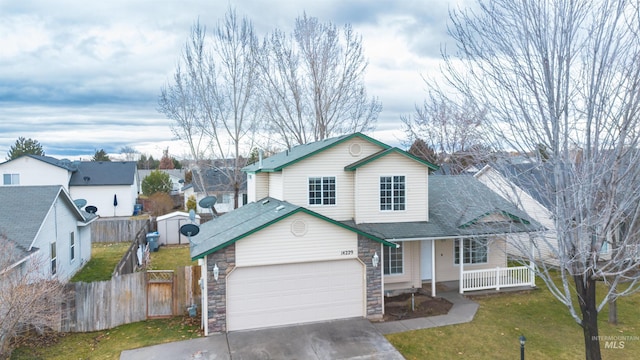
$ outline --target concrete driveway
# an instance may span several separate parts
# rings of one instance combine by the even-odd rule
[[[214,360],[231,359],[235,360],[270,359],[377,359],[404,359],[400,354],[367,319],[352,319],[258,330],[232,332],[227,334],[217,334],[204,338],[171,343],[124,351],[121,353],[120,360],[162,360],[166,359],[185,360]]]

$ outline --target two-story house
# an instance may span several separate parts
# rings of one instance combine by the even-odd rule
[[[97,210],[96,214],[102,217],[121,216],[129,216],[133,213],[138,193],[138,177],[136,162],[116,162],[72,161],[65,159],[58,159],[49,156],[25,155],[15,159],[0,163],[0,172],[4,178],[0,186],[62,185],[75,201],[81,199],[86,200],[86,205],[96,206]]]
[[[461,280],[467,270],[506,267],[505,238],[507,233],[535,231],[538,224],[472,177],[428,176],[435,166],[400,149],[386,145],[359,132],[295,147],[245,167],[247,178],[248,204],[202,225],[199,234],[192,237],[191,256],[203,265],[203,322],[205,333],[238,330],[355,317],[380,319],[384,311],[385,293],[420,288],[424,282],[431,284],[431,293],[435,296],[436,282]]]

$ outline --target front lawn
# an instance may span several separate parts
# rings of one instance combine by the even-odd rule
[[[517,359],[520,355],[519,335],[523,334],[526,338],[526,359],[584,359],[584,345],[582,329],[570,316],[566,307],[558,302],[545,287],[531,292],[496,295],[474,298],[481,305],[475,317],[471,323],[386,335],[391,343],[408,359]],[[607,323],[607,308],[599,314],[599,336],[640,336],[640,309],[637,305],[640,300],[640,294],[618,300],[618,312],[620,325],[612,326]],[[602,356],[607,359],[626,359],[635,358],[640,351],[640,339],[624,341],[624,348],[612,349],[605,349],[605,342],[601,340]]]
[[[53,360],[80,359],[105,360],[115,360],[119,359],[121,351],[158,344],[195,338],[202,336],[199,326],[199,318],[176,317],[168,319],[157,319],[128,324],[107,330],[87,333],[72,333],[62,334],[56,339],[45,341],[41,337],[25,342],[29,344],[14,350],[10,360],[42,359]],[[51,345],[41,345],[46,343]]]

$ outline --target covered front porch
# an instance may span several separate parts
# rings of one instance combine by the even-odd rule
[[[392,292],[420,288],[427,290],[433,296],[437,296],[440,284],[446,284],[450,292],[451,284],[455,284],[456,291],[461,294],[478,291],[531,288],[535,286],[535,272],[528,266],[508,266],[505,249],[505,239],[498,237],[485,241],[483,250],[476,245],[471,245],[468,238],[418,239],[398,242],[404,250],[401,255],[404,267],[402,276],[384,274],[385,292]],[[428,290],[424,284],[429,284]]]

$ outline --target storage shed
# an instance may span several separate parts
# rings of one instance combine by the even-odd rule
[[[159,245],[178,244],[189,244],[189,239],[180,233],[180,226],[187,224],[192,223],[189,213],[178,211],[156,217],[157,226],[157,230],[159,233]],[[195,220],[192,222],[198,225],[200,224],[200,216],[195,214]]]

